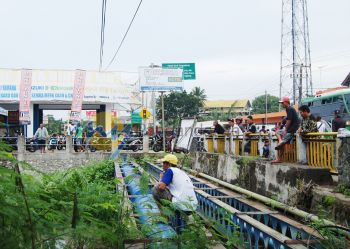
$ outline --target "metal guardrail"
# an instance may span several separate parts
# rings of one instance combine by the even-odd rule
[[[332,173],[337,173],[336,164],[336,159],[337,155],[336,148],[336,140],[337,132],[329,132],[327,133],[308,133],[303,136],[303,141],[306,145],[306,153],[307,161],[308,165],[313,166],[324,167],[329,168]]]
[[[285,162],[294,163],[298,162],[298,153],[301,153],[305,155],[307,165],[312,166],[329,168],[332,173],[337,173],[336,164],[337,160],[336,143],[336,139],[337,133],[333,132],[328,132],[324,133],[310,133],[301,135],[300,137],[296,136],[292,144],[286,144],[280,155],[280,159]],[[243,135],[206,135],[204,140],[207,145],[207,151],[210,153],[215,153],[232,155],[237,156],[247,155],[252,156],[262,156],[262,148],[264,145],[263,140],[269,140],[269,149],[270,155],[274,156],[274,149],[278,142],[277,137],[264,134],[257,133],[245,136]],[[298,146],[298,139],[301,139],[302,142],[306,148],[301,148],[304,146]],[[249,151],[245,150],[248,142],[249,144]]]
[[[234,154],[235,156],[244,155],[244,148],[248,142],[250,150],[246,153],[251,156],[259,156],[260,152],[259,151],[259,146],[258,144],[260,139],[264,137],[268,137],[268,134],[251,134],[246,136],[240,135],[229,135],[231,136],[223,135],[207,135],[204,140],[207,142],[208,152],[212,153],[229,154]],[[235,143],[233,151],[232,146],[231,141]],[[214,141],[216,142],[216,148],[215,150]],[[232,151],[232,153],[228,153],[227,150]],[[228,146],[226,145],[228,142]]]
[[[238,231],[242,236],[242,238],[249,248],[276,248],[280,249],[295,248],[306,248],[305,241],[311,242],[316,242],[317,238],[315,235],[303,229],[299,223],[295,222],[288,222],[287,219],[276,211],[269,211],[254,207],[251,203],[244,200],[244,196],[238,195],[228,195],[227,191],[218,189],[215,185],[204,182],[199,177],[190,176],[195,188],[196,195],[198,200],[198,206],[197,211],[206,218],[215,222],[216,229],[225,234],[233,234]],[[147,162],[147,167],[144,169],[158,180],[161,169],[155,165]],[[313,246],[307,248],[317,248],[317,244]]]

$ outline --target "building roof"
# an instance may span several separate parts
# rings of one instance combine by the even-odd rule
[[[341,85],[346,86],[348,86],[349,88],[350,84],[350,72],[342,83]]]
[[[229,107],[238,108],[244,108],[248,106],[249,107],[251,106],[250,102],[248,99],[244,99],[242,100],[209,100],[205,101],[205,105],[204,103],[205,108],[231,108]]]
[[[286,111],[286,110],[282,109],[284,110],[282,110],[278,112],[267,113],[267,118],[275,118],[280,117],[287,116]],[[254,120],[257,119],[265,118],[265,113],[261,114],[252,114],[252,116]],[[298,112],[298,107],[300,106],[296,105],[293,105],[294,109]],[[243,119],[247,119],[248,116],[243,116]]]

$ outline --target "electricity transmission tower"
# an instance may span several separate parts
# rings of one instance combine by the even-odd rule
[[[307,0],[282,0],[282,10],[281,33],[281,47],[280,70],[280,97],[284,94],[291,95],[294,103],[300,103],[303,96],[311,96],[313,93],[311,69],[310,46],[308,17],[307,4]]]

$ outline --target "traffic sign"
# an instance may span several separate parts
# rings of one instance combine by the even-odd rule
[[[135,124],[138,123],[136,124],[140,124],[142,123],[142,119],[139,113],[134,112],[133,114],[132,112],[131,119],[131,123]]]
[[[151,113],[145,108],[144,108],[140,111],[139,115],[144,119],[148,119],[151,115]]]
[[[183,69],[183,80],[195,80],[196,78],[195,67],[195,63],[163,63],[162,66],[162,68],[171,69]]]

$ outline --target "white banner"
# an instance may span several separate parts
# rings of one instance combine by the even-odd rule
[[[138,102],[134,98],[132,93],[134,90],[132,85],[124,83],[120,73],[112,72],[104,72],[86,71],[84,102],[93,103],[115,103],[126,104]],[[31,99],[32,102],[72,102],[74,82],[75,70],[61,70],[57,71],[53,70],[32,70],[32,76]],[[19,98],[21,75],[21,70],[0,69],[0,102],[19,102]]]
[[[182,80],[183,74],[183,69],[170,69],[158,68],[140,67],[139,71],[140,91],[181,91],[185,88]]]

